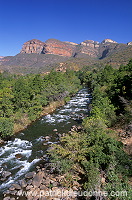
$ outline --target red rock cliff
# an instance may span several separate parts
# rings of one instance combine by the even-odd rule
[[[75,47],[75,46],[69,43],[70,44],[63,42],[62,42],[58,40],[54,39],[50,39],[45,42],[46,44],[46,53],[48,54],[52,54],[56,55],[65,56],[71,57],[73,54]]]

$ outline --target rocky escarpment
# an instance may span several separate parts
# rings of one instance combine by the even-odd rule
[[[52,54],[57,55],[70,57],[72,56],[74,51],[75,51],[75,46],[77,46],[70,43],[62,42],[58,40],[54,39],[50,39],[45,42],[46,44],[46,53],[48,54]]]
[[[30,54],[34,53],[39,54],[50,54],[68,57],[75,57],[82,54],[87,55],[94,58],[101,57],[101,58],[105,57],[108,52],[113,50],[118,44],[117,42],[110,39],[106,39],[104,40],[100,43],[96,41],[90,40],[86,40],[82,42],[79,44],[71,42],[63,42],[59,40],[55,39],[48,39],[47,41],[43,42],[42,42],[39,40],[34,39],[29,41],[25,42],[20,53],[25,53]]]
[[[90,66],[104,64],[109,64],[115,67],[121,65],[126,65],[132,57],[132,42],[128,42],[127,44],[119,43],[113,40],[109,39],[104,40],[100,43],[96,41],[92,40],[85,40],[79,44],[72,42],[67,41],[63,42],[59,40],[55,39],[50,39],[44,42],[35,39],[25,42],[20,53],[15,56],[8,56],[0,59],[0,69],[1,73],[7,71],[10,73],[20,73],[18,74],[25,73],[42,73],[49,72],[52,68],[56,68],[60,71],[66,71],[67,68],[74,69],[76,68],[76,70],[84,66]]]
[[[74,44],[69,42],[62,42],[58,40],[54,39],[50,39],[45,42],[40,42],[42,41],[34,39],[29,41],[25,42],[20,53],[25,53],[30,54],[34,53],[39,54],[52,54],[57,55],[70,57],[72,56],[75,49],[75,42]]]

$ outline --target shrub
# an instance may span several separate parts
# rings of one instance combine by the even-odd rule
[[[13,130],[14,126],[13,120],[12,120],[8,118],[1,117],[0,120],[0,134],[2,138],[6,138],[12,135],[13,134]]]

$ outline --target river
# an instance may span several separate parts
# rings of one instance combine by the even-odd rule
[[[4,181],[0,181],[0,192],[4,191],[11,183],[15,182],[20,179],[29,171],[31,171],[40,163],[42,156],[44,156],[46,151],[50,144],[58,142],[58,133],[61,134],[68,132],[73,125],[77,125],[81,123],[84,117],[88,116],[88,105],[91,99],[91,94],[89,93],[87,88],[83,88],[65,105],[59,108],[53,113],[42,117],[38,120],[33,123],[26,129],[18,134],[5,144],[0,147],[0,175],[4,171],[12,172],[10,176]],[[51,140],[45,141],[44,137],[49,136]]]

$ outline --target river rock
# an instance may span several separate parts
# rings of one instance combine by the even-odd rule
[[[62,200],[59,198],[54,198],[54,200]]]
[[[12,185],[9,189],[10,191],[14,191],[15,189],[14,185],[13,187]]]
[[[1,178],[0,181],[5,181],[7,179],[5,178]]]
[[[58,136],[60,138],[63,136],[59,133]]]
[[[27,196],[27,199],[29,200],[33,200],[33,197],[31,196]]]
[[[74,191],[78,191],[78,188],[75,186],[72,187],[72,188]]]
[[[76,181],[73,181],[73,185],[76,186],[78,186],[79,188],[80,184]]]
[[[103,176],[101,179],[101,183],[104,184],[105,184],[105,178]]]
[[[4,196],[8,195],[9,194],[10,194],[9,188],[8,190],[7,190],[3,192]]]
[[[40,198],[36,197],[32,197],[34,198],[31,200],[38,200]]]
[[[18,184],[12,184],[13,187],[15,187],[15,189],[20,190],[21,188],[22,187]]]
[[[22,154],[17,154],[14,156],[18,159],[21,159],[22,158]]]
[[[44,146],[49,145],[47,143],[43,143]]]
[[[8,197],[3,198],[3,200],[10,200],[10,199],[9,195]]]
[[[4,144],[4,140],[0,139],[0,144]]]
[[[20,180],[19,183],[23,189],[24,188],[28,185],[27,184],[25,180]]]
[[[32,185],[28,185],[26,188],[26,190],[30,190],[34,187]]]
[[[48,188],[49,186],[51,182],[51,181],[47,176],[46,180],[43,180],[43,184],[47,186]]]
[[[16,195],[17,191],[15,190],[11,191],[10,192],[11,195]]]
[[[32,184],[32,179],[31,179],[27,181],[27,184],[30,185]]]
[[[3,171],[2,174],[3,178],[6,178],[10,176],[11,174],[11,172],[7,171]]]
[[[39,172],[35,175],[33,179],[32,184],[34,187],[39,187],[42,182],[44,176],[44,172],[42,171]]]
[[[48,136],[46,136],[45,139],[47,141],[51,138]]]
[[[25,175],[25,178],[29,179],[34,177],[36,174],[36,172],[32,171],[34,172],[30,172]]]
[[[53,182],[52,185],[54,187],[58,186],[58,182]]]
[[[40,185],[40,190],[47,190],[48,188],[44,185]]]

